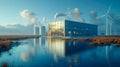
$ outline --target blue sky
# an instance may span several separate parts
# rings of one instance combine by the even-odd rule
[[[41,19],[42,17],[46,17],[48,22],[51,22],[53,19],[53,17],[56,12],[63,13],[67,11],[67,8],[73,9],[75,8],[79,8],[79,10],[83,13],[83,17],[86,21],[89,17],[89,13],[92,9],[93,10],[97,11],[99,15],[100,15],[104,14],[107,10],[110,4],[112,4],[111,12],[120,15],[120,10],[119,5],[120,7],[120,1],[118,0],[0,0],[0,23],[1,25],[12,24],[26,24],[27,20],[26,22],[23,18],[20,17],[20,12],[26,9],[27,9],[35,13],[36,13],[37,17],[39,17]]]

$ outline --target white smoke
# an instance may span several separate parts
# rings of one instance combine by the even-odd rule
[[[80,15],[81,14],[78,8],[74,8],[74,12],[75,14],[79,14]]]
[[[86,21],[82,18],[81,14],[82,16],[82,14],[79,10],[78,8],[73,8],[75,9],[70,10],[70,8],[68,8],[67,12],[63,13],[56,13],[54,16],[54,21],[56,21],[58,17],[61,17],[65,19],[66,18],[70,20],[72,20],[80,22],[84,22]]]
[[[105,21],[104,23],[103,18],[97,18],[98,16],[97,12],[93,10],[90,11],[90,15],[91,21],[89,22],[93,24],[100,25],[98,26],[104,25]]]
[[[54,16],[54,20],[55,22],[58,17],[62,17],[66,16],[66,14],[60,13],[56,13]]]
[[[72,10],[69,8],[67,8],[67,13],[66,13],[69,18],[71,18],[72,14]]]
[[[29,22],[29,24],[36,24],[34,23],[38,22],[38,20],[34,12],[30,11],[26,9],[27,10],[24,10],[20,12],[20,16]]]
[[[48,25],[46,17],[43,17],[41,20],[43,26],[47,26]]]
[[[46,17],[43,17],[42,20],[42,22],[46,22],[47,21]]]
[[[91,17],[96,19],[97,17],[97,11],[96,13],[93,9],[91,12],[90,10],[90,15]]]
[[[81,16],[82,13],[80,12],[78,8],[74,8],[74,9],[73,13],[76,21],[85,22],[85,21]]]

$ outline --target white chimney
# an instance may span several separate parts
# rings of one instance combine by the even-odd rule
[[[34,25],[34,35],[39,35],[39,25]]]

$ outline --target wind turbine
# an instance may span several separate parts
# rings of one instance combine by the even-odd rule
[[[108,34],[108,23],[109,13],[111,9],[111,5],[110,5],[106,13],[103,15],[99,17],[96,18],[100,18],[105,17],[106,19],[106,37]],[[106,58],[108,62],[109,67],[110,65],[108,54],[108,46],[106,46]]]
[[[108,22],[109,14],[111,7],[111,5],[110,5],[107,11],[106,16],[106,35],[108,35]],[[106,46],[106,58],[108,62],[109,67],[110,65],[108,54],[108,46]]]
[[[111,32],[112,30],[111,31],[112,27],[112,23],[116,23],[117,22],[115,18],[117,17],[115,16],[110,14],[109,17],[110,20],[112,20],[112,22],[110,26],[111,30],[110,28],[110,33],[113,33]],[[114,28],[114,35],[116,35],[116,28]]]
[[[114,22],[114,18],[110,15],[108,15],[109,17],[113,22],[110,23],[110,35],[112,35],[112,23]]]
[[[111,9],[111,5],[110,5],[106,13],[103,15],[99,17],[96,18],[100,18],[105,17],[106,19],[106,35],[108,35],[108,23],[109,13]]]
[[[110,23],[110,35],[112,35],[112,23]]]

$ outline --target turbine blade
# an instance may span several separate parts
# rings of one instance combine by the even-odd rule
[[[111,9],[111,5],[110,5],[107,11],[107,15],[109,13]]]
[[[95,18],[97,19],[102,18],[106,16],[107,15],[103,15],[101,16]]]
[[[113,21],[115,20],[109,15],[108,14],[108,18],[109,18]]]

